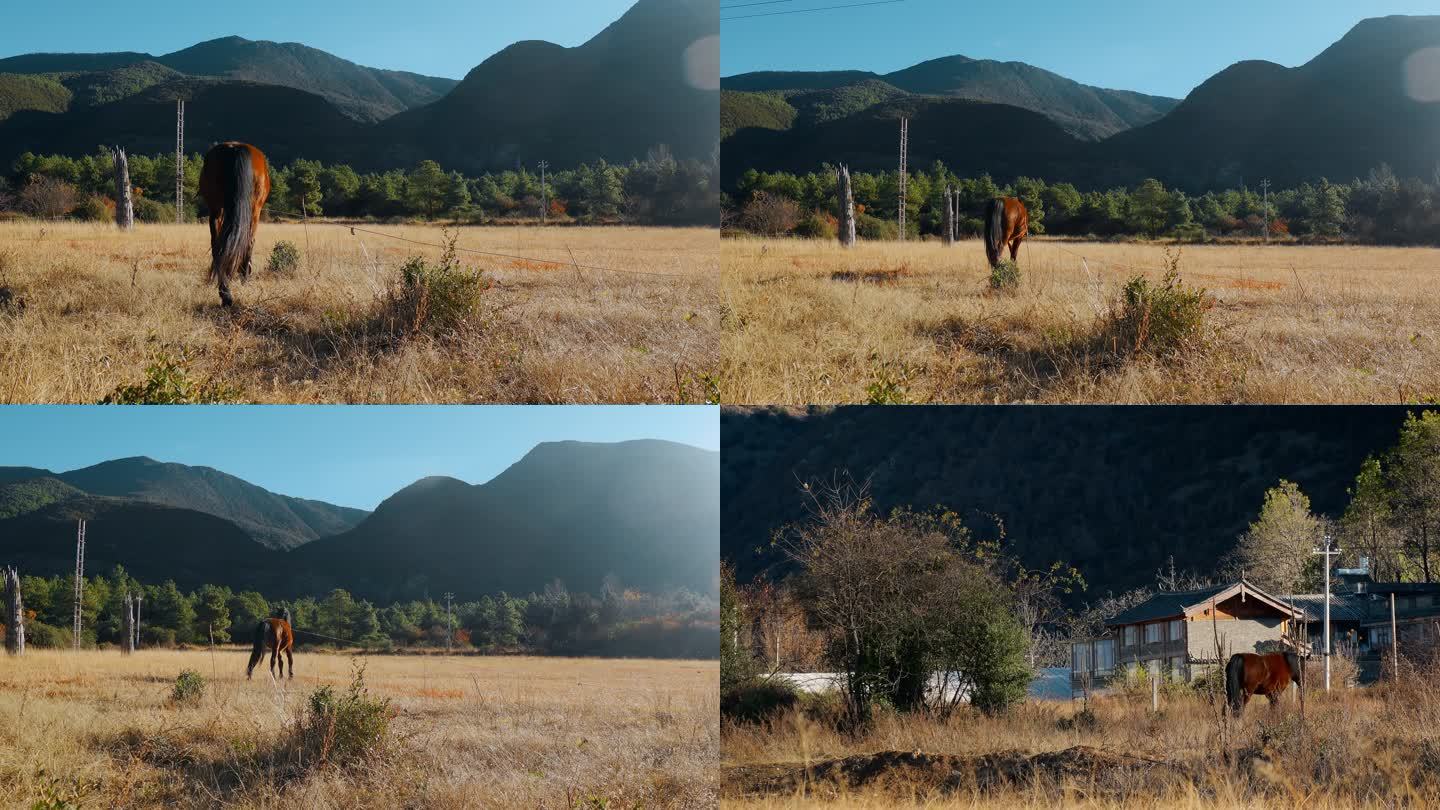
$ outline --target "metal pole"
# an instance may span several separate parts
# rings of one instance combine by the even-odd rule
[[[546,171],[549,165],[547,161],[542,160],[538,163],[541,173],[542,197],[542,207],[541,211],[542,219],[542,225],[546,224],[548,212],[548,202],[546,184]]]
[[[1311,553],[1323,556],[1325,597],[1324,606],[1324,649],[1325,691],[1329,693],[1331,684],[1331,637],[1330,614],[1331,597],[1330,578],[1330,567],[1331,557],[1341,554],[1341,549],[1332,547],[1332,538],[1327,534],[1324,538],[1324,549],[1313,549]]]
[[[906,219],[908,176],[907,156],[908,150],[908,118],[901,118],[899,170],[898,181],[898,213],[899,241],[905,241],[906,235]]]

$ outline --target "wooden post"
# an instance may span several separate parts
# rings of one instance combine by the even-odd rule
[[[6,635],[6,648],[8,653],[16,655],[24,654],[25,643],[24,612],[19,575],[15,568],[7,567],[4,572],[4,588],[8,610],[8,631]]]
[[[944,191],[943,227],[943,245],[950,246],[954,244],[955,228],[955,219],[954,202],[951,188],[947,185]]]
[[[133,638],[132,649],[138,650],[140,646],[140,637],[141,609],[143,601],[143,593],[138,593],[134,595],[133,607],[134,611],[133,620]]]
[[[838,237],[841,245],[847,247],[853,246],[856,238],[856,227],[853,196],[850,175],[847,166],[841,165],[837,171],[837,194],[840,208]]]
[[[1158,688],[1159,680],[1161,676],[1158,671],[1151,676],[1152,706],[1152,711],[1158,713]]]
[[[133,209],[132,190],[128,170],[128,162],[124,149],[117,146],[114,152],[114,159],[116,190],[116,224],[122,230],[133,230]]]

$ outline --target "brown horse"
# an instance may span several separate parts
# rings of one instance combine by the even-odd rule
[[[258,228],[260,213],[271,189],[267,161],[258,148],[244,143],[226,142],[215,145],[205,156],[198,189],[208,208],[212,258],[209,279],[217,282],[222,305],[228,307],[233,304],[228,281],[237,274],[242,280],[249,276],[254,239]]]
[[[1231,657],[1226,667],[1225,678],[1226,693],[1230,707],[1235,714],[1240,714],[1253,695],[1265,695],[1273,705],[1278,704],[1280,697],[1291,682],[1302,688],[1303,662],[1296,652],[1266,654],[1238,653]]]
[[[280,661],[280,678],[286,678],[286,660],[289,664],[289,677],[293,680],[293,652],[294,635],[291,625],[286,620],[277,618],[267,618],[258,623],[255,634],[253,650],[247,668],[247,680],[251,677],[253,670],[263,656],[267,645],[271,651],[270,667],[273,680],[277,660],[282,653],[286,658]]]
[[[991,199],[987,205],[985,216],[985,244],[987,256],[991,267],[999,266],[1003,249],[1008,245],[1012,262],[1017,260],[1020,244],[1028,235],[1028,210],[1019,199],[1011,197]]]

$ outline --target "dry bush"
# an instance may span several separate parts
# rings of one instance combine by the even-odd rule
[[[67,215],[76,208],[79,198],[78,192],[74,186],[62,180],[43,176],[35,176],[30,181],[20,193],[20,209],[32,215],[48,219],[56,219]]]
[[[788,198],[763,192],[756,192],[750,202],[746,204],[742,217],[743,226],[750,232],[770,236],[779,236],[787,233],[794,229],[799,222],[800,210],[798,204]]]

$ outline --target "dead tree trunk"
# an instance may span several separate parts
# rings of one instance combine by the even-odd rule
[[[951,205],[953,213],[952,218],[952,240],[958,242],[960,238],[960,191],[957,187],[951,194]]]
[[[133,204],[127,158],[123,148],[117,147],[114,153],[115,179],[116,185],[116,224],[122,230],[133,230]]]
[[[123,636],[122,645],[122,654],[128,655],[134,651],[134,601],[131,595],[127,593],[123,598],[122,609]]]
[[[947,246],[953,245],[955,240],[955,217],[954,200],[950,186],[946,186],[944,193],[943,224],[943,244]]]
[[[853,246],[856,238],[856,226],[852,188],[848,167],[841,165],[837,171],[837,195],[840,209],[838,237],[841,245],[847,247]]]
[[[24,613],[19,576],[15,568],[9,567],[4,570],[4,589],[8,611],[8,631],[6,635],[6,648],[8,653],[18,655],[23,654],[25,645]]]

